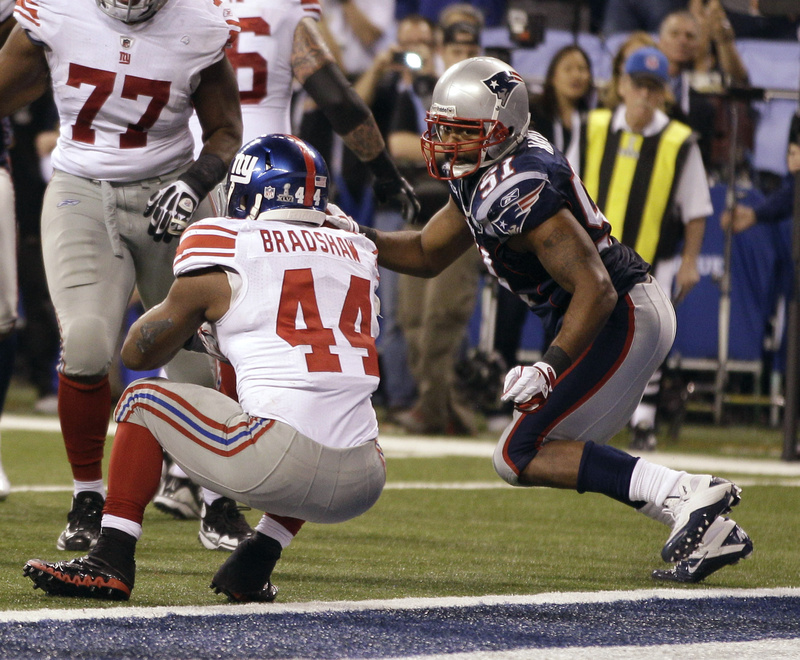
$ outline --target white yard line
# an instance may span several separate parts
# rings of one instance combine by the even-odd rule
[[[507,605],[561,605],[595,603],[635,602],[656,598],[670,600],[696,600],[726,598],[800,597],[800,588],[731,589],[711,588],[702,590],[648,589],[636,591],[562,592],[517,596],[505,595],[429,598],[408,598],[356,601],[315,601],[299,603],[244,604],[240,605],[131,607],[65,609],[48,609],[0,612],[0,622],[33,622],[45,620],[115,619],[126,618],[159,618],[172,615],[187,616],[202,616],[334,612],[345,612],[375,610],[406,610]]]
[[[726,473],[800,478],[800,461],[793,462],[765,459],[722,457],[716,457],[688,454],[657,452],[642,454],[648,460],[671,468],[703,473]],[[492,441],[445,439],[438,437],[381,435],[379,440],[385,455],[390,458],[432,458],[453,456],[491,458],[496,443]],[[60,427],[56,417],[5,415],[0,419],[0,430],[18,430],[41,431],[59,433]],[[113,435],[115,424],[111,424],[108,435]]]

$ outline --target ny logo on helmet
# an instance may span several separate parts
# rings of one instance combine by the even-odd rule
[[[230,169],[230,182],[248,184],[251,180],[252,174],[258,164],[258,156],[237,153]]]
[[[482,81],[487,87],[500,101],[501,107],[505,107],[511,94],[515,87],[524,81],[516,72],[503,70]]]

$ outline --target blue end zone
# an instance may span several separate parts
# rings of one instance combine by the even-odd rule
[[[189,616],[171,614],[160,618],[132,618],[0,623],[3,658],[80,658],[84,660],[115,658],[291,658],[369,658],[533,649],[565,649],[581,647],[640,646],[789,639],[800,638],[800,597],[783,597],[657,598],[594,603],[489,605],[408,609],[376,609],[306,613],[270,613],[266,606],[263,614],[235,614],[236,606],[231,607],[231,615]]]

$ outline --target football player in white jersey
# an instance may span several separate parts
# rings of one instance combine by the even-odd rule
[[[275,132],[292,133],[290,112],[294,80],[298,81],[311,98],[320,108],[344,143],[359,159],[367,164],[375,179],[373,188],[380,203],[395,202],[401,206],[406,220],[412,222],[419,212],[419,203],[412,188],[399,173],[389,154],[379,129],[369,108],[354,90],[337,64],[318,26],[321,10],[318,0],[222,0],[233,9],[241,25],[240,37],[226,55],[236,71],[242,110],[244,143],[262,134]]]
[[[385,481],[385,464],[377,442],[378,424],[370,401],[379,379],[376,347],[378,274],[376,246],[363,235],[342,231],[328,224],[328,170],[320,153],[295,136],[274,134],[257,138],[243,147],[232,163],[227,180],[226,217],[198,221],[183,234],[174,263],[176,279],[165,301],[147,312],[131,327],[122,349],[123,361],[133,369],[150,369],[164,364],[183,348],[198,346],[231,363],[237,375],[238,402],[215,389],[156,378],[137,380],[126,389],[114,413],[118,425],[112,450],[109,486],[99,541],[85,557],[54,563],[31,559],[23,570],[37,586],[54,595],[128,600],[135,581],[134,555],[145,508],[158,487],[164,451],[168,453],[194,481],[261,510],[320,523],[342,522],[366,512],[379,498]],[[237,602],[274,600],[277,590],[269,579],[283,547],[259,522],[256,534],[240,543],[213,578],[212,587]]]
[[[223,0],[223,5],[230,5],[239,20],[241,31],[237,41],[226,53],[237,75],[242,113],[244,142],[266,133],[292,133],[290,112],[294,80],[298,81],[324,113],[346,146],[370,167],[375,179],[374,187],[378,201],[399,204],[407,221],[412,221],[419,212],[419,203],[412,188],[399,173],[389,154],[380,131],[369,108],[355,92],[336,63],[318,26],[321,10],[318,0]],[[177,465],[171,464],[154,501],[157,507],[178,517],[186,517],[193,503],[195,488]],[[202,494],[203,506],[199,537],[207,549],[232,549],[237,541],[236,537],[211,528],[204,518],[219,496],[205,489]],[[275,518],[276,531],[286,543],[297,533],[303,521]],[[235,394],[235,379],[228,366],[222,365],[219,380],[222,390]],[[202,144],[199,124],[194,119],[191,124],[195,139],[195,152],[199,153]]]
[[[60,421],[74,482],[74,495],[67,526],[57,541],[58,549],[87,550],[96,542],[105,492],[101,465],[111,409],[108,373],[131,294],[135,285],[148,309],[164,299],[174,278],[170,269],[177,242],[170,242],[194,219],[214,215],[207,193],[224,177],[228,165],[241,144],[241,120],[235,76],[224,52],[240,28],[229,7],[216,0],[18,0],[15,10],[17,24],[0,53],[0,116],[6,116],[39,96],[51,82],[60,118],[60,135],[52,159],[54,172],[45,196],[42,215],[42,246],[48,285],[61,330],[58,404]],[[180,356],[166,368],[170,378],[190,382],[214,382],[207,356]],[[203,127],[204,147],[198,158],[193,161],[193,139],[187,124],[194,108]]]
[[[0,416],[3,410],[6,396],[13,372],[13,365],[16,346],[15,328],[17,313],[17,301],[18,297],[16,248],[17,244],[13,185],[11,177],[8,147],[11,139],[11,127],[8,118],[4,118],[0,122]],[[14,5],[13,0],[0,0],[0,46],[4,42],[14,23],[12,16]],[[0,500],[4,500],[10,492],[10,484],[0,461]]]

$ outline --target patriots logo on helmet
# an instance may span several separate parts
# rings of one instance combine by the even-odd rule
[[[505,107],[511,93],[515,87],[524,81],[516,72],[503,70],[482,81],[485,86],[499,99],[502,107]]]

